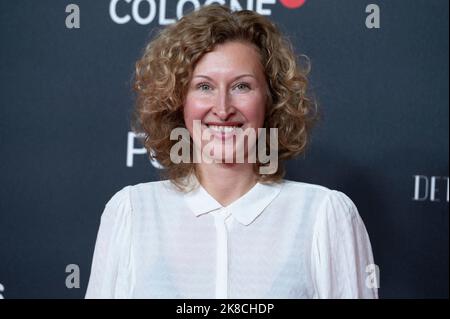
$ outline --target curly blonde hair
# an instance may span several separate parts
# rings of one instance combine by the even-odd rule
[[[162,176],[169,179],[181,190],[187,190],[186,178],[192,173],[197,174],[194,163],[173,163],[170,158],[171,147],[179,141],[169,140],[172,129],[185,126],[183,114],[183,104],[191,78],[197,62],[207,53],[213,50],[216,45],[235,40],[254,44],[259,50],[264,71],[270,91],[266,108],[264,124],[265,129],[278,128],[278,155],[279,163],[277,171],[273,174],[259,174],[260,162],[254,165],[260,183],[272,183],[281,181],[285,173],[282,162],[301,154],[305,149],[310,137],[310,130],[319,117],[316,103],[307,94],[308,80],[306,76],[310,70],[310,63],[307,59],[306,67],[302,68],[295,54],[291,43],[270,20],[250,10],[232,11],[227,6],[217,5],[209,5],[188,14],[175,23],[160,30],[156,36],[145,48],[142,56],[136,63],[134,78],[134,90],[136,94],[136,100],[132,123],[133,131],[145,135],[144,144],[150,158],[159,162],[164,168]]]

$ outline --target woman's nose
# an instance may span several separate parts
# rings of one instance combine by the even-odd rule
[[[235,108],[232,103],[232,100],[227,92],[222,91],[218,93],[215,104],[213,108],[213,110],[214,114],[218,116],[221,120],[225,120],[229,118],[231,115],[235,114]]]

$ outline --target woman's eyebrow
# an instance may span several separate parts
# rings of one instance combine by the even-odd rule
[[[240,78],[249,76],[250,77],[257,78],[254,75],[250,74],[242,74],[237,76],[232,80],[234,81]],[[198,75],[195,75],[194,78],[199,77],[205,78],[211,81],[215,81],[212,78],[206,75],[201,75],[202,74]]]

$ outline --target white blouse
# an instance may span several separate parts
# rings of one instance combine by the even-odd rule
[[[125,187],[116,193],[105,206],[97,238],[86,298],[184,298],[188,299],[205,298],[259,299],[264,298],[378,298],[377,289],[367,284],[369,275],[366,267],[374,264],[371,246],[367,232],[355,205],[344,193],[314,184],[284,180],[278,184],[267,185],[259,183],[237,200],[224,208],[197,182],[198,188],[188,193],[179,192],[168,180],[138,184]]]

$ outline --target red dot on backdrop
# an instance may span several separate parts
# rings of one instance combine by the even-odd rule
[[[284,6],[288,8],[293,9],[297,8],[301,6],[305,3],[306,0],[280,0],[280,1]]]

